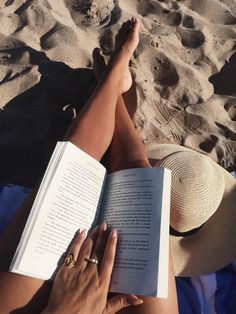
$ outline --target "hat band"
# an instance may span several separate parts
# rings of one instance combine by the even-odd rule
[[[183,237],[190,236],[194,234],[200,229],[202,228],[202,226],[206,223],[204,223],[198,227],[195,228],[185,232],[180,232],[174,229],[174,228],[170,226],[170,235],[175,236]]]

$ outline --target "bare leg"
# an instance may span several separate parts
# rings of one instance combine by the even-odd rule
[[[126,168],[145,167],[151,167],[147,158],[143,144],[140,140],[131,120],[122,97],[123,96],[119,96],[116,111],[115,129],[113,139],[108,151],[107,163],[111,172]],[[130,307],[118,312],[121,314],[129,314],[133,313],[138,314],[167,314],[178,313],[178,307],[176,289],[172,261],[171,251],[170,249],[169,258],[169,294],[167,299],[153,298],[143,297],[144,303],[137,307]],[[95,75],[99,76],[106,66],[103,58],[97,51],[94,55],[95,65],[94,69],[95,71]],[[128,102],[126,106],[129,106]]]
[[[140,167],[151,167],[148,160],[143,144],[138,136],[133,124],[126,109],[124,101],[122,97],[123,96],[119,96],[117,104],[115,122],[116,120],[114,135],[110,146],[108,152],[108,166],[110,171],[114,171],[122,169]]]
[[[78,116],[66,134],[66,139],[70,141],[98,160],[100,160],[103,155],[110,144],[113,135],[115,123],[115,115],[117,100],[120,94],[130,88],[132,80],[128,67],[129,60],[138,43],[138,36],[139,22],[134,23],[128,22],[124,24],[121,30],[121,40],[118,47],[94,93],[83,111]],[[16,248],[29,213],[37,190],[37,187],[35,191],[23,205],[7,229],[0,241],[0,268],[2,272],[0,274],[0,292],[1,298],[0,313],[39,313],[46,304],[47,300],[48,292],[50,288],[48,284],[41,280],[29,277],[13,274],[7,272],[8,267]]]
[[[118,98],[117,102],[115,118],[115,128],[114,133],[111,144],[106,154],[106,158],[105,160],[106,166],[109,172],[117,171],[117,170],[136,167],[151,167],[148,160],[143,144],[138,136],[131,119],[127,110],[122,96],[120,95]],[[93,54],[94,60],[94,73],[98,79],[106,69],[106,65],[104,59],[100,54],[99,50],[95,49]],[[131,96],[135,92],[131,91]]]
[[[140,305],[137,307],[130,307],[123,310],[119,311],[119,314],[158,314],[177,314],[178,312],[178,304],[177,297],[175,280],[173,270],[173,265],[172,260],[171,249],[170,247],[169,256],[169,272],[168,277],[169,275],[168,292],[168,298],[164,299],[164,298],[142,297],[140,298],[142,298],[144,302]]]
[[[126,21],[123,25],[119,33],[119,41],[117,46],[117,50],[111,59],[105,72],[101,76],[103,80],[100,80],[94,93],[88,103],[71,126],[66,135],[66,138],[86,152],[98,160],[100,160],[110,144],[113,136],[115,125],[115,117],[117,100],[120,95],[131,87],[132,82],[132,78],[128,68],[129,61],[139,41],[138,33],[139,27],[138,21],[127,40],[127,35],[130,31],[131,23]]]

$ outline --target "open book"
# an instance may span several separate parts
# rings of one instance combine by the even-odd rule
[[[10,271],[21,274],[44,279],[51,279],[59,262],[78,229],[88,229],[104,221],[108,222],[108,227],[116,228],[118,232],[118,242],[116,258],[110,288],[111,292],[163,297],[167,297],[168,285],[169,220],[170,206],[170,184],[171,177],[169,169],[159,168],[138,168],[118,171],[108,175],[105,168],[97,161],[69,142],[58,142],[50,161],[43,179],[14,257],[10,267]]]

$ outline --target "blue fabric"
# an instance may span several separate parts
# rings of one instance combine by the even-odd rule
[[[208,275],[189,278],[180,277],[176,277],[176,282],[178,298],[179,310],[180,314],[236,314],[236,268],[234,265],[234,263],[236,267],[236,260],[233,263],[214,273]]]
[[[176,277],[176,284],[178,301],[179,311],[180,314],[197,314],[201,313],[200,310],[200,305],[196,291],[189,277]]]
[[[15,185],[10,184],[8,185],[0,185],[0,235],[1,235],[5,228],[12,218],[16,211],[27,196],[30,193],[31,189]]]
[[[223,314],[235,314],[236,312],[236,273],[234,268],[232,264],[231,264],[224,268],[220,271],[216,272],[217,284],[217,289],[215,295],[215,305],[216,313]]]

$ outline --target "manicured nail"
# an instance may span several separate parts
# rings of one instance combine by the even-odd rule
[[[84,228],[80,234],[82,238],[85,238],[87,234],[87,230],[85,229]]]
[[[137,296],[133,296],[128,298],[127,299],[127,303],[131,305],[139,305],[143,303],[143,300],[138,298]]]
[[[116,229],[112,229],[110,236],[113,238],[116,238],[117,236],[117,230]]]
[[[106,231],[107,227],[107,223],[105,222],[103,222],[100,227],[101,232],[102,231]]]

